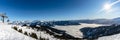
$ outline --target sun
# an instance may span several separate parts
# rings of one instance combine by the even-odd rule
[[[120,3],[120,0],[117,0],[117,1],[110,3],[111,2],[106,2],[106,3],[102,5],[102,9],[97,12],[98,13],[104,12],[109,13],[115,11],[115,8],[113,6],[118,3]]]
[[[111,5],[109,4],[105,4],[104,7],[105,10],[110,10],[111,9]]]

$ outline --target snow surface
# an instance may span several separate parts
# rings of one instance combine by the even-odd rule
[[[83,36],[82,32],[79,30],[82,28],[87,27],[91,27],[95,28],[93,27],[103,26],[99,24],[91,24],[81,23],[81,25],[76,25],[64,26],[55,26],[54,28],[62,30],[63,30],[67,31],[65,32],[73,36],[78,38],[82,38]]]
[[[9,25],[1,23],[0,24],[0,40],[37,40],[28,36],[26,36],[23,34],[18,32],[11,28],[13,25]],[[62,30],[64,30],[69,34],[75,37],[82,38],[83,36],[81,31],[80,33],[80,29],[86,27],[91,27],[95,28],[93,27],[103,26],[99,24],[89,24],[81,23],[81,25],[77,25],[63,26],[55,26],[54,28]],[[42,31],[38,32],[31,29],[27,29],[24,27],[19,26],[19,30],[20,29],[22,28],[25,32],[26,31],[30,33],[33,32],[37,33],[37,35],[42,36],[40,37],[45,38],[51,40],[59,40],[50,35],[45,33],[45,32]],[[119,40],[120,38],[120,34],[115,34],[117,35],[105,36],[98,38],[98,40]],[[17,26],[18,26],[18,25],[17,24]]]
[[[97,39],[99,40],[120,40],[120,34],[114,34],[116,35],[106,36],[104,36]]]
[[[4,24],[0,22],[0,40],[36,40],[36,39],[23,35],[25,34],[20,33],[10,27],[12,27],[12,25]]]

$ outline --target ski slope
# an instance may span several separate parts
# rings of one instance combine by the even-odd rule
[[[34,40],[36,39],[26,36],[25,35],[18,32],[11,28],[13,26],[11,25],[4,24],[0,22],[0,40]]]

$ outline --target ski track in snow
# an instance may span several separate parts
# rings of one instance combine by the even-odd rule
[[[20,33],[10,27],[12,27],[12,25],[8,25],[6,24],[0,23],[0,40],[34,40],[36,39],[23,35],[25,34]]]

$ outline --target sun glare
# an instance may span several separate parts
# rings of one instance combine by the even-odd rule
[[[109,4],[105,4],[104,7],[105,10],[110,10],[111,9],[111,5]]]

